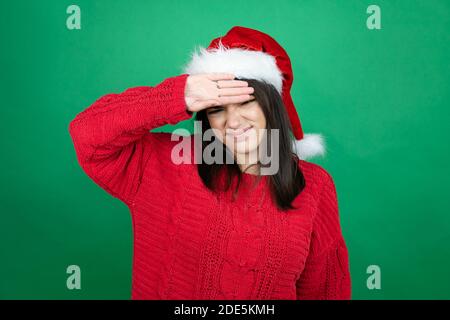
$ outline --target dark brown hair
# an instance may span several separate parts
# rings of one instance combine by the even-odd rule
[[[271,129],[279,129],[279,168],[276,174],[269,176],[269,185],[272,198],[280,210],[285,211],[289,209],[293,209],[291,203],[305,187],[305,179],[298,165],[299,160],[293,150],[293,136],[290,122],[284,105],[281,96],[272,84],[257,80],[240,78],[239,80],[247,81],[249,85],[254,88],[254,97],[261,107],[266,119],[267,139],[267,145],[270,146]],[[223,164],[207,164],[203,161],[197,165],[199,175],[206,187],[213,191],[218,192],[222,190],[226,190],[231,186],[232,178],[237,176],[238,180],[235,192],[239,191],[238,190],[242,175],[238,165],[233,159],[227,160],[224,158],[233,156],[226,146],[222,143],[224,159]],[[201,121],[201,132],[208,130],[210,126],[206,113],[206,108],[196,114],[195,121]],[[225,186],[221,189],[217,183],[218,176],[222,171],[226,177]],[[202,141],[202,152],[213,141]]]

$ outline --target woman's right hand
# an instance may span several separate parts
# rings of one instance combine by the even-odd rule
[[[239,80],[234,80],[235,76],[233,74],[223,73],[204,73],[206,74],[191,75],[187,78],[185,90],[185,100],[188,111],[193,112],[197,112],[210,107],[236,103],[242,103],[253,99],[254,98],[251,94],[255,91],[253,88],[248,86],[248,82]]]

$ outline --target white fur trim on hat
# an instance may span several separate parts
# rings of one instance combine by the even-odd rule
[[[304,134],[303,139],[294,141],[294,150],[300,159],[304,160],[320,155],[324,155],[325,151],[325,145],[323,137],[321,134]]]
[[[195,51],[192,55],[191,60],[184,68],[184,72],[188,74],[215,73],[232,73],[238,78],[244,78],[261,80],[273,85],[281,95],[282,89],[283,76],[277,65],[274,57],[267,53],[259,51],[250,50],[243,48],[227,48],[219,41],[219,48],[207,49],[200,47],[200,53]]]

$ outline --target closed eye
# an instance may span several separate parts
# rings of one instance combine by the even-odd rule
[[[207,114],[209,115],[210,114],[214,114],[224,110],[224,108],[220,106],[218,107],[214,107],[208,108]],[[256,100],[257,99],[254,99],[247,101],[243,103],[241,103],[241,105],[245,105]]]
[[[211,107],[213,108],[209,108],[207,113],[208,115],[211,114],[217,113],[223,110],[223,107]]]
[[[256,100],[257,99],[253,99],[248,101],[247,101],[241,104],[241,105],[245,105]]]

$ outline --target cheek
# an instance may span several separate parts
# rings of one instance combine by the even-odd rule
[[[224,132],[225,131],[224,126],[224,122],[225,124],[223,117],[217,116],[218,115],[214,116],[209,116],[208,118],[209,124],[214,133],[214,134],[219,140],[223,142]]]
[[[260,106],[259,105],[255,105],[245,110],[245,117],[253,123],[255,127],[259,129],[263,129],[266,128],[266,120],[263,112]]]
[[[261,109],[258,116],[258,127],[261,129],[265,129],[266,127],[266,121],[264,113],[263,113]]]
[[[266,121],[265,116],[261,108],[259,106],[257,109],[253,110],[253,119],[254,125],[257,130],[256,144],[260,144],[262,140],[264,133],[265,128],[266,130]]]
[[[208,116],[207,118],[209,122],[211,128],[216,129],[221,129],[223,126],[223,121],[222,117],[218,116],[219,115],[216,115],[212,116]]]

